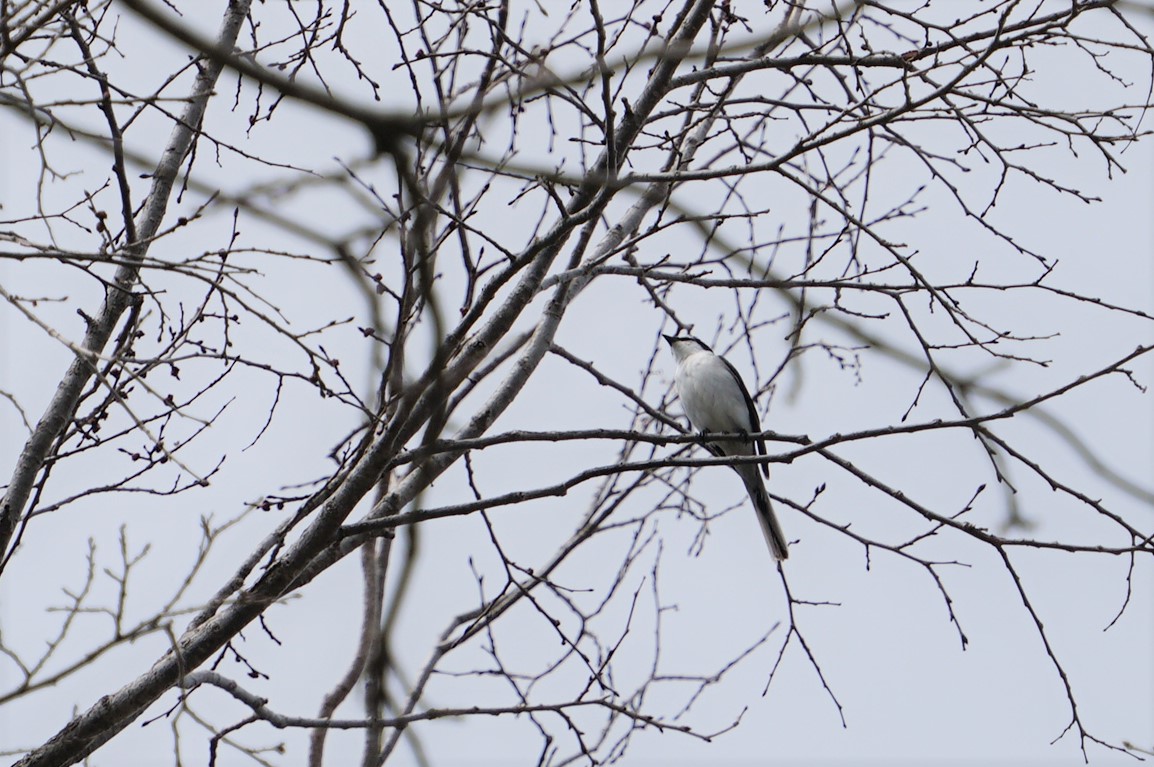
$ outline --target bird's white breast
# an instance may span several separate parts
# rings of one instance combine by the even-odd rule
[[[678,394],[687,415],[695,428],[702,431],[723,432],[750,431],[751,427],[747,405],[739,384],[734,379],[729,369],[720,358],[709,352],[698,352],[684,359],[679,366],[675,378]]]

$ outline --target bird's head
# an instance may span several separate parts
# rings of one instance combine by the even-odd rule
[[[677,361],[680,361],[695,353],[712,351],[707,345],[695,337],[689,336],[678,336],[662,335],[669,344],[674,355]]]

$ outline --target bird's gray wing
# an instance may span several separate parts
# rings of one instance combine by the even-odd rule
[[[754,402],[740,374],[728,360],[718,355],[729,371],[739,388],[745,401],[748,413],[751,433],[757,433],[761,431],[760,423]],[[758,437],[755,441],[756,454],[763,456],[767,455],[764,439]],[[763,475],[769,477],[769,472],[768,464],[762,464],[760,468]]]

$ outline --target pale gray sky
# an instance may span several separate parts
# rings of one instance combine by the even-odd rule
[[[698,552],[699,521],[667,511],[650,523],[656,534],[622,588],[641,595],[630,623],[625,599],[599,618],[605,637],[625,635],[614,665],[619,693],[652,661],[656,603],[662,606],[661,670],[669,674],[709,676],[767,636],[733,671],[699,698],[685,720],[704,732],[742,723],[710,743],[653,729],[634,735],[624,764],[1003,764],[1080,764],[1076,732],[1051,745],[1070,720],[1061,682],[994,551],[950,534],[922,546],[920,554],[960,563],[939,569],[969,643],[964,652],[940,594],[923,569],[876,551],[867,568],[862,547],[788,507],[779,511],[792,547],[785,573],[795,598],[826,604],[798,608],[798,624],[844,714],[846,726],[795,637],[767,694],[761,695],[787,629],[786,599],[735,475],[720,467],[699,473],[692,492],[713,513],[733,508],[712,523]],[[228,406],[186,459],[207,471],[222,450],[230,457],[209,488],[184,497],[108,496],[37,520],[0,584],[0,616],[6,644],[33,653],[61,619],[44,611],[82,583],[89,538],[109,565],[123,525],[132,546],[152,545],[127,612],[141,615],[165,600],[187,568],[202,513],[225,520],[262,495],[325,475],[326,453],[356,423],[351,412],[299,385],[287,387],[268,436],[244,451],[263,426],[273,394],[268,376],[242,371],[229,389],[197,405],[202,418]],[[1075,691],[1084,723],[1102,739],[1154,748],[1154,669],[1151,662],[1154,567],[1140,559],[1132,575],[1133,598],[1121,620],[1104,631],[1125,601],[1126,560],[1023,549],[1013,557]],[[1148,140],[1124,153],[1127,172],[1108,180],[1098,157],[1047,149],[1046,172],[1103,200],[1091,206],[1015,180],[989,216],[1057,265],[1051,284],[1153,314],[1154,147]],[[252,625],[239,645],[269,679],[248,679],[236,663],[220,667],[282,713],[309,716],[347,665],[361,619],[358,558],[350,557],[266,617],[280,644]],[[1151,322],[1037,294],[974,292],[965,308],[1024,333],[1061,334],[1034,347],[1052,366],[994,366],[974,354],[972,372],[1007,392],[1028,396],[1055,388],[1152,340]],[[912,400],[920,377],[878,355],[862,354],[861,379],[816,352],[789,368],[772,389],[766,428],[814,437],[897,424]],[[403,662],[417,669],[451,617],[478,604],[475,566],[490,594],[504,577],[482,521],[475,516],[425,523],[417,579],[394,646]],[[996,529],[1005,518],[1005,501],[975,441],[932,432],[841,447],[839,453],[943,514],[962,510],[981,482],[989,483],[967,520]],[[575,302],[557,342],[619,380],[637,386],[665,319],[635,282],[600,280]],[[1154,456],[1153,400],[1117,376],[1059,399],[1052,408],[1106,464],[1149,490]],[[92,670],[0,709],[0,749],[34,746],[58,730],[70,714],[145,670],[169,642],[157,635],[115,652]],[[245,137],[245,112],[225,114],[232,96],[214,101],[209,123],[244,150],[324,171],[366,155],[365,136],[293,104]],[[979,257],[985,279],[1036,278],[1036,266],[960,218],[941,192],[927,194],[928,211],[888,231],[917,246],[919,266],[932,275],[967,275]],[[890,541],[919,529],[915,520],[816,456],[774,467],[769,491],[805,505],[820,484],[828,487],[812,510],[823,518]],[[621,399],[556,360],[547,360],[497,429],[625,428],[629,419]],[[340,316],[364,316],[362,303],[343,271],[247,253],[240,261],[264,273],[253,281],[300,329]],[[527,719],[485,717],[423,726],[423,743],[437,764],[534,764],[541,740]],[[15,395],[35,421],[69,358],[65,348],[3,303],[0,307],[0,390]],[[569,535],[585,510],[592,483],[563,496],[496,511],[490,516],[506,553],[526,567],[538,565]],[[476,453],[473,461],[487,493],[545,484],[613,460],[615,447],[608,443]],[[72,339],[83,330],[75,308],[94,306],[99,291],[86,276],[47,264],[0,259],[0,283],[12,294],[71,298],[37,305],[38,315]],[[1074,485],[1148,530],[1154,510],[1103,481],[1044,427],[1024,416],[995,429]],[[1116,531],[1017,466],[1021,513],[1037,527],[1013,534],[1120,545]],[[38,161],[28,124],[0,110],[0,219],[32,215]],[[53,159],[63,178],[42,185],[46,209],[102,184],[109,159],[81,143],[53,136]],[[626,540],[609,537],[562,567],[555,579],[582,605],[601,599]],[[254,513],[224,538],[185,603],[208,596],[281,515]],[[558,638],[539,616],[528,609],[498,629],[503,658],[529,671],[553,657]],[[171,748],[171,726],[163,719],[143,728],[133,725],[97,754],[94,764],[157,764]],[[187,56],[126,17],[118,35],[129,67],[150,83]],[[733,319],[732,293],[679,286],[667,299],[707,340]],[[296,196],[277,210],[338,232],[372,219],[345,195],[315,193]],[[206,221],[162,242],[154,256],[173,258],[224,246],[232,225],[229,211],[217,210]],[[788,320],[759,330],[755,371],[744,348],[729,355],[748,380],[762,386],[787,352]],[[500,679],[434,679],[426,702],[437,707],[474,706],[506,693]],[[48,498],[62,498],[125,466],[124,455],[82,457],[50,483]],[[366,342],[353,323],[325,341],[351,381],[366,381]],[[230,189],[246,186],[258,170],[226,151],[220,168],[203,145],[196,170]],[[1081,93],[1083,72],[1055,53],[1046,60],[1062,71],[1037,74],[1038,95],[1061,100],[1063,87]],[[675,715],[694,692],[693,682],[671,680],[652,687],[645,701],[655,714]],[[919,169],[895,158],[880,165],[875,184],[882,197],[906,195]],[[259,221],[241,218],[239,247],[307,249]],[[246,728],[245,742],[289,743],[278,764],[301,764],[308,733]],[[26,433],[15,410],[0,400],[0,466],[11,466]],[[805,211],[783,186],[766,185],[766,233]],[[644,256],[688,258],[701,248],[676,228],[643,244]],[[423,504],[430,508],[472,497],[459,466],[440,478]],[[193,696],[192,707],[220,723],[241,719],[245,710],[207,688]],[[360,755],[360,736],[333,732],[326,748],[332,764]],[[658,405],[672,378],[673,361],[662,348],[646,399]],[[82,653],[87,636],[107,631],[107,616],[82,616],[66,650]],[[528,203],[507,208],[507,243],[517,242],[537,213]],[[929,389],[911,421],[950,416],[942,392]],[[449,670],[485,665],[485,642],[475,641],[448,661]],[[238,343],[268,343],[269,354],[289,354],[250,322],[236,329]],[[196,285],[152,275],[150,285],[185,299],[195,301]],[[183,753],[188,764],[205,764],[204,740],[189,738]],[[1131,366],[1138,383],[1154,384],[1154,367],[1147,355]],[[1133,759],[1090,746],[1093,764],[1130,764]],[[56,226],[62,249],[89,241],[73,228]],[[785,306],[765,299],[756,314],[767,322]],[[814,324],[823,341],[847,342],[839,330]],[[191,212],[202,198],[192,193],[169,216]],[[176,702],[175,692],[148,710],[151,719]],[[114,595],[110,580],[98,577],[96,598]],[[744,224],[721,231],[741,243]],[[643,514],[645,496],[621,514]],[[0,693],[12,670],[0,663]],[[155,147],[162,146],[167,129],[157,125]],[[244,762],[224,750],[221,765]],[[389,764],[415,764],[407,752]],[[165,386],[194,388],[195,379]]]

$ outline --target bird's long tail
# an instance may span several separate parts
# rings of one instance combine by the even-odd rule
[[[761,527],[770,549],[771,553],[775,560],[783,560],[788,558],[788,545],[783,531],[773,509],[762,479],[759,475],[756,468],[751,465],[748,471],[744,470],[739,472],[751,498]]]

